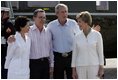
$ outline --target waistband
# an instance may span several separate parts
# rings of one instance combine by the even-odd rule
[[[43,58],[35,59],[29,59],[32,61],[41,61],[48,60],[50,58],[48,57],[41,57]]]
[[[64,57],[69,57],[67,56],[72,55],[72,51],[63,53],[58,52],[54,52],[55,57],[57,55]]]

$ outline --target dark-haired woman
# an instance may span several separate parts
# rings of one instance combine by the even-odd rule
[[[29,66],[29,62],[30,46],[31,42],[29,36],[28,38],[29,25],[28,21],[29,21],[26,17],[20,16],[18,17],[17,17],[15,21],[15,25],[16,31],[17,31],[15,35],[15,40],[16,38],[15,42],[9,43],[8,44],[7,55],[6,57],[5,68],[8,69],[8,77],[6,78],[11,79],[28,79],[29,77],[29,71],[30,73]]]

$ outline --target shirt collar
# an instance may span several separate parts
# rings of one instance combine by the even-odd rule
[[[67,17],[67,20],[65,24],[63,24],[68,26],[69,24],[69,19]],[[58,26],[61,25],[58,20],[57,18],[57,24]]]
[[[34,24],[32,28],[32,30],[34,30],[38,29],[35,24]],[[41,31],[45,31],[46,27],[45,29],[45,26],[43,26],[43,30]]]

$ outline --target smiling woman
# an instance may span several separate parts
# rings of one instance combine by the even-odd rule
[[[29,79],[29,71],[30,73],[29,68],[29,60],[30,50],[30,46],[31,42],[29,36],[25,33],[28,33],[29,29],[28,21],[29,21],[26,17],[20,16],[16,18],[15,21],[15,25],[16,31],[17,31],[15,35],[15,40],[16,38],[15,42],[9,43],[8,44],[7,53],[5,65],[5,68],[8,69],[8,77],[6,78],[11,79]],[[25,50],[24,48],[25,46]]]
[[[82,30],[79,34],[77,34],[75,38],[74,43],[72,58],[72,62],[71,66],[73,67],[73,78],[86,79],[96,79],[101,78],[104,73],[103,70],[104,61],[103,50],[103,44],[102,37],[100,33],[92,29],[90,26],[92,22],[92,18],[89,12],[87,11],[82,11],[84,12],[79,12],[81,13],[77,15],[77,21]]]

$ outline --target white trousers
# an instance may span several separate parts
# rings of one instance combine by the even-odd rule
[[[7,79],[29,79],[30,78],[29,74],[21,74],[9,73],[8,71]]]
[[[80,79],[99,79],[98,75],[97,77],[98,73],[99,67],[98,65],[96,66],[77,66],[76,68],[79,80]]]

